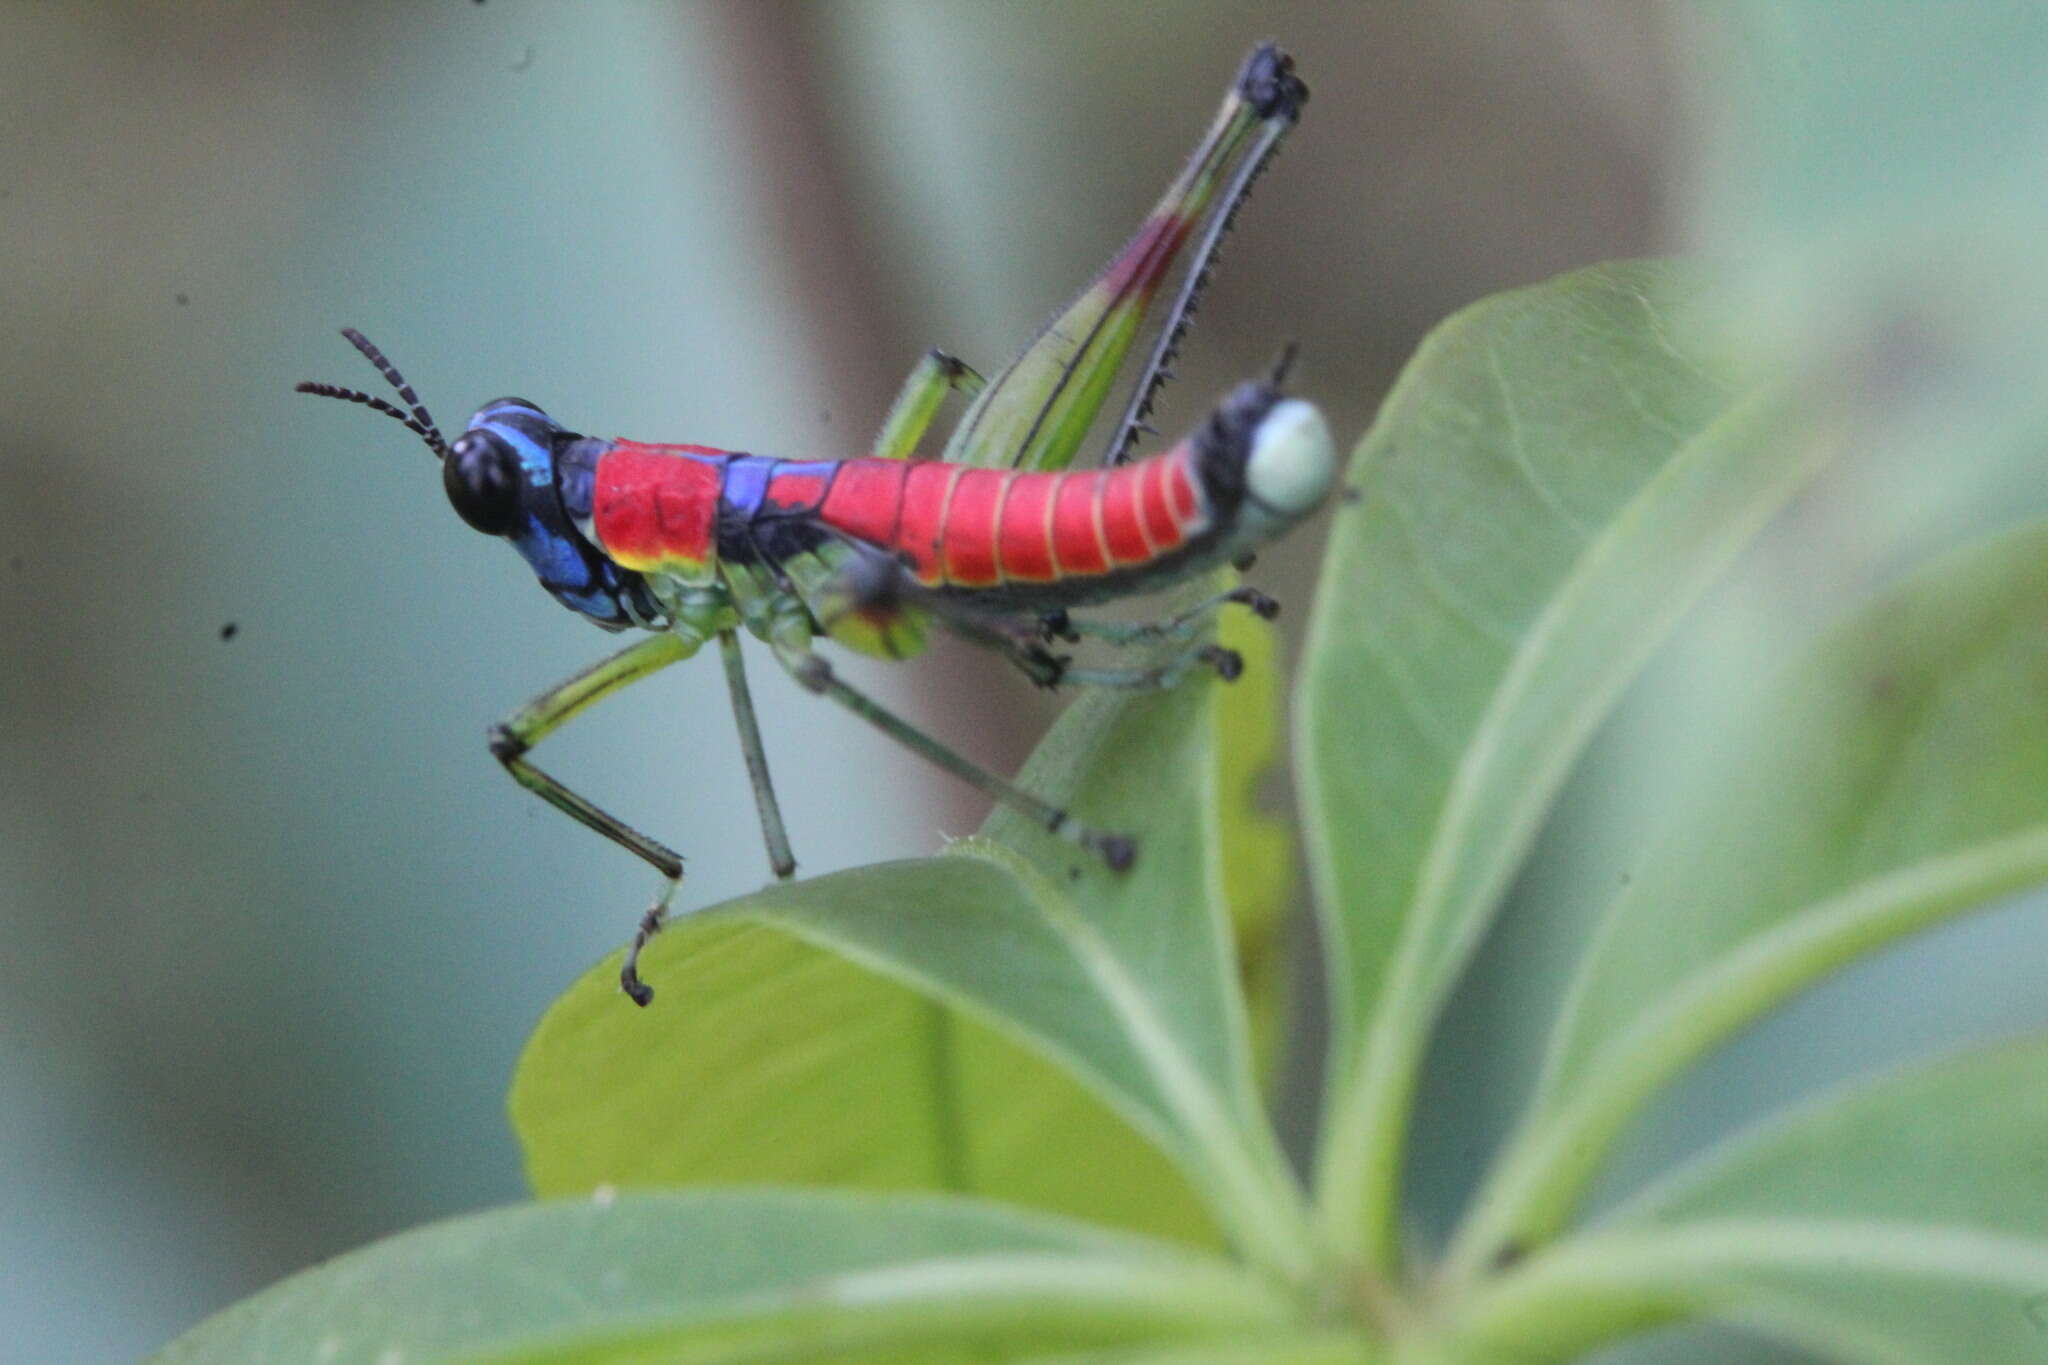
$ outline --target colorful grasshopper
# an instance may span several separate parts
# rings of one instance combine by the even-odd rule
[[[608,629],[652,633],[530,703],[491,731],[491,750],[519,783],[660,870],[664,891],[642,917],[621,971],[622,989],[642,1006],[653,994],[637,977],[638,954],[661,923],[683,872],[681,856],[587,801],[525,758],[535,744],[588,705],[716,640],[722,656],[771,863],[778,878],[796,868],[769,778],[736,636],[743,626],[806,688],[832,697],[918,753],[1121,869],[1135,856],[1129,838],[1092,828],[932,739],[843,682],[811,646],[819,633],[859,652],[899,659],[920,651],[931,619],[1001,651],[1038,683],[1164,688],[1200,666],[1234,678],[1238,656],[1197,638],[1210,610],[1232,601],[1271,616],[1275,604],[1250,588],[1229,589],[1166,621],[1133,627],[1071,620],[1067,610],[1179,582],[1248,554],[1308,515],[1325,497],[1336,470],[1329,434],[1315,407],[1278,391],[1285,372],[1237,387],[1198,429],[1169,450],[1126,464],[1231,216],[1307,98],[1287,55],[1263,45],[1249,57],[1206,138],[1144,226],[1087,291],[993,384],[939,351],[919,362],[894,405],[871,456],[834,462],[791,461],[694,445],[661,445],[576,435],[521,398],[489,402],[450,443],[393,365],[358,331],[343,333],[395,389],[405,409],[363,392],[309,381],[298,390],[364,404],[405,424],[441,459],[447,495],[474,529],[510,540],[555,599]],[[1208,226],[1101,470],[1065,470],[1106,397],[1153,295],[1204,218]],[[1141,668],[1079,669],[1047,646],[1087,634],[1121,645],[1172,642],[1174,652]],[[910,459],[949,390],[974,397],[941,460]]]

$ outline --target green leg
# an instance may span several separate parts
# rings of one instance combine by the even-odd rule
[[[1268,45],[1254,51],[1241,73],[1235,94],[1256,106],[1262,118],[1249,152],[1219,196],[1217,212],[1210,215],[1179,288],[1133,390],[1104,463],[1113,466],[1127,461],[1138,438],[1152,429],[1148,421],[1160,388],[1173,376],[1172,365],[1218,256],[1219,248],[1251,188],[1297,119],[1308,92],[1293,75],[1291,60]],[[1201,200],[1192,204],[1197,222],[1202,209]],[[1286,368],[1283,363],[1274,381],[1277,388]]]
[[[965,637],[997,649],[1036,684],[1050,689],[1065,685],[1132,690],[1163,690],[1173,687],[1197,668],[1212,668],[1223,681],[1233,681],[1242,674],[1243,662],[1237,651],[1212,642],[1193,643],[1158,664],[1145,667],[1100,668],[1072,667],[1069,656],[1052,653],[1036,634],[1019,634],[1002,628],[1000,624],[969,620],[951,622]],[[1111,634],[1106,622],[1098,628],[1103,635],[1119,644],[1133,644],[1169,638],[1185,639],[1200,623],[1199,615],[1227,600],[1244,600],[1231,593],[1194,609],[1190,620],[1175,617],[1163,622],[1114,628],[1128,635]],[[1054,632],[1055,638],[1074,640],[1082,633],[1081,623],[1058,620],[1040,625],[1041,630]]]
[[[1165,690],[1175,686],[1192,671],[1199,668],[1212,668],[1223,681],[1234,681],[1242,672],[1243,660],[1236,651],[1213,643],[1203,643],[1187,649],[1156,666],[1141,668],[1064,668],[1058,680],[1062,685],[1134,690]]]
[[[787,879],[796,871],[796,865],[773,788],[744,670],[739,641],[734,630],[720,630],[718,639],[740,738],[771,866],[777,879]]]
[[[519,784],[655,867],[666,880],[663,890],[641,920],[621,975],[622,988],[637,1004],[646,1005],[653,993],[639,981],[635,970],[639,953],[659,925],[683,873],[683,860],[677,853],[624,823],[526,760],[524,755],[541,740],[585,708],[624,687],[694,653],[701,643],[665,632],[641,640],[534,699],[490,732],[490,750]]]
[[[1072,668],[1065,656],[1053,655],[1041,642],[1055,640],[1076,643],[1085,637],[1100,639],[1119,647],[1195,639],[1216,611],[1228,604],[1244,604],[1263,619],[1271,620],[1278,614],[1278,602],[1254,588],[1237,587],[1213,596],[1161,621],[1132,623],[1072,619],[1064,610],[1038,618],[1036,638],[1021,641],[993,631],[983,632],[982,642],[996,644],[1028,677],[1042,686],[1070,685],[1143,690],[1171,688],[1197,667],[1210,667],[1225,681],[1233,681],[1242,673],[1242,658],[1236,651],[1211,643],[1196,644],[1155,666],[1139,668]]]
[[[1234,681],[1242,672],[1242,658],[1236,651],[1213,643],[1195,644],[1157,665],[1139,668],[1073,668],[1068,656],[1053,654],[1045,645],[1051,641],[1077,642],[1091,637],[1121,647],[1170,641],[1191,642],[1217,610],[1228,604],[1244,604],[1263,619],[1272,620],[1278,613],[1278,602],[1254,588],[1237,587],[1213,596],[1161,621],[1132,623],[1078,620],[1061,610],[1038,618],[1033,629],[1025,629],[999,619],[982,620],[960,614],[948,620],[956,630],[979,643],[997,648],[1035,683],[1048,688],[1066,685],[1141,690],[1170,689],[1195,668],[1212,667],[1223,681]]]
[[[982,376],[955,357],[935,349],[926,353],[913,369],[896,398],[875,443],[873,454],[884,458],[909,459],[931,425],[947,393],[957,391],[970,398],[979,393],[986,383]]]
[[[1047,830],[1099,855],[1114,870],[1127,869],[1135,855],[1135,845],[1128,836],[1099,831],[1079,822],[1069,814],[959,754],[837,678],[828,660],[811,651],[807,627],[799,623],[778,630],[773,644],[778,659],[800,685],[813,692],[826,695],[928,761],[1041,824]]]
[[[1232,603],[1247,605],[1261,619],[1272,620],[1278,615],[1279,604],[1263,592],[1247,587],[1237,587],[1197,603],[1163,621],[1136,623],[1076,620],[1059,613],[1045,620],[1045,630],[1054,637],[1071,641],[1084,636],[1101,639],[1120,646],[1170,639],[1183,640],[1191,638],[1217,609]]]
[[[1211,667],[1225,681],[1234,681],[1242,672],[1242,658],[1236,651],[1211,643],[1197,644],[1155,666],[1142,668],[1077,669],[1070,666],[1069,656],[1054,653],[1046,647],[1049,640],[1077,641],[1086,635],[1124,646],[1171,640],[1190,641],[1215,611],[1230,603],[1245,604],[1265,620],[1277,616],[1278,604],[1263,592],[1242,586],[1214,595],[1162,621],[1143,623],[1073,621],[1064,610],[1035,618],[979,611],[962,603],[927,594],[899,581],[892,585],[895,591],[914,595],[960,637],[999,652],[1038,686],[1049,689],[1069,685],[1145,690],[1169,689],[1196,667]]]

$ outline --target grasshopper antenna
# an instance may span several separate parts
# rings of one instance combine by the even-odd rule
[[[450,451],[446,440],[412,388],[382,352],[358,330],[344,327],[340,332],[378,371],[410,409],[409,414],[383,399],[359,390],[313,381],[304,381],[295,386],[295,392],[314,394],[361,404],[396,420],[420,437],[437,457],[445,461]]]
[[[1284,343],[1280,353],[1276,358],[1268,380],[1269,387],[1282,391],[1299,357],[1300,345],[1298,340],[1291,339]]]

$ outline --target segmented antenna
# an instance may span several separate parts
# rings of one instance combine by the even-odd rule
[[[410,409],[409,414],[383,399],[359,390],[313,381],[300,382],[294,391],[334,398],[361,404],[396,420],[420,437],[439,458],[445,460],[449,452],[447,442],[415,392],[381,351],[360,332],[352,328],[342,328],[341,333],[378,371]]]
[[[1233,226],[1237,214],[1248,199],[1252,185],[1269,164],[1298,115],[1305,91],[1270,115],[1254,153],[1242,164],[1225,192],[1223,209],[1213,217],[1195,253],[1124,413],[1105,463],[1112,466],[1125,463],[1141,434],[1157,432],[1148,422],[1159,392],[1174,375],[1171,366],[1220,255],[1220,243]]]
[[[1268,379],[1269,386],[1276,390],[1284,389],[1288,378],[1299,356],[1300,344],[1298,340],[1291,339],[1284,343],[1282,350],[1276,358]]]

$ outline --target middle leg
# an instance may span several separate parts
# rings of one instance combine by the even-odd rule
[[[829,661],[811,650],[807,627],[794,622],[777,632],[772,644],[778,659],[797,682],[808,690],[829,697],[907,748],[999,802],[1024,814],[1052,833],[1099,855],[1110,868],[1121,871],[1130,866],[1136,847],[1130,837],[1097,829],[1074,818],[1068,811],[1030,793],[1014,783],[964,757],[838,678]]]
[[[746,677],[737,634],[730,628],[719,631],[718,640],[743,752],[773,873],[778,880],[786,880],[794,874],[796,865],[772,783]]]
[[[1222,606],[1233,604],[1247,605],[1260,619],[1271,620],[1278,616],[1279,603],[1254,587],[1239,586],[1214,595],[1160,621],[1131,623],[1074,619],[1065,611],[1050,613],[1040,619],[1045,637],[1073,641],[1087,635],[1120,646],[1170,639],[1183,640],[1192,638]]]

